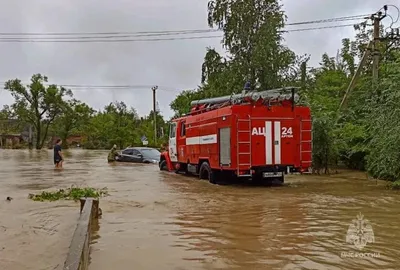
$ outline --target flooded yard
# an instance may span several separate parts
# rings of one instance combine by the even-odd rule
[[[79,204],[70,201],[48,202],[32,202],[27,197],[29,193],[37,193],[43,190],[65,188],[74,185],[100,188],[107,187],[111,195],[100,200],[103,215],[93,237],[90,270],[129,269],[315,269],[400,269],[400,209],[398,205],[400,193],[386,190],[381,182],[366,180],[364,173],[348,172],[329,177],[323,176],[292,175],[286,178],[286,186],[274,188],[237,185],[225,186],[213,185],[193,178],[159,171],[157,166],[142,164],[108,164],[106,160],[107,151],[70,150],[62,171],[53,170],[52,151],[0,150],[0,269],[15,270],[52,270],[63,265],[79,213]],[[361,250],[349,239],[368,239],[364,236],[370,236],[369,240]],[[370,225],[358,238],[352,238],[359,226]],[[6,201],[7,196],[13,197],[12,201]],[[361,221],[356,223],[357,215]]]

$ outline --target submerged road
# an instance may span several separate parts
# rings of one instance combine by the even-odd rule
[[[66,201],[52,202],[34,202],[27,199],[28,194],[48,189],[66,188],[72,185],[87,185],[99,188],[107,187],[111,196],[100,200],[103,215],[93,235],[90,270],[132,269],[288,269],[399,269],[400,245],[400,193],[386,190],[381,182],[366,180],[364,173],[348,172],[329,177],[321,176],[294,175],[287,177],[285,186],[276,188],[244,186],[217,186],[197,179],[159,171],[155,165],[116,164],[110,166],[106,161],[107,151],[70,150],[62,172],[53,169],[52,151],[0,150],[0,269],[15,270],[51,270],[63,264],[79,213],[78,203]],[[348,232],[350,224],[372,225],[370,231],[364,231],[358,239],[364,239],[373,232],[372,242],[368,242],[363,249],[357,249],[354,243],[346,242],[357,230]],[[360,212],[365,223],[355,221]],[[8,196],[14,197],[10,203],[4,199]],[[363,256],[354,259],[348,256]]]

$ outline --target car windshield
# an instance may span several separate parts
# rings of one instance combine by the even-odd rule
[[[160,158],[160,154],[162,154],[156,149],[141,149],[141,151],[144,157],[150,158],[153,159],[158,159]]]

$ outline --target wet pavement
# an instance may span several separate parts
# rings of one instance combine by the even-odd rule
[[[398,205],[400,193],[386,190],[382,182],[367,180],[363,173],[345,172],[331,177],[323,176],[292,175],[286,178],[287,185],[280,187],[256,187],[240,185],[223,186],[215,185],[189,177],[159,171],[156,165],[134,164],[107,164],[105,151],[72,150],[67,157],[63,171],[54,171],[51,151],[0,150],[0,269],[14,270],[35,269],[54,269],[64,261],[79,212],[79,204],[72,202],[33,202],[27,199],[28,193],[36,193],[49,188],[65,188],[74,185],[87,185],[99,188],[107,187],[111,196],[99,200],[103,215],[94,231],[90,270],[134,269],[333,269],[400,269],[400,209]],[[349,227],[360,212],[370,223],[375,240],[360,250],[352,243],[345,242]],[[14,197],[10,203],[4,199],[8,196]],[[364,236],[371,235],[369,231],[364,231]],[[348,256],[364,256],[360,258],[352,258]]]

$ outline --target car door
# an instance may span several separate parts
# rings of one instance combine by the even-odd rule
[[[133,149],[132,152],[132,162],[140,163],[143,162],[143,156],[137,149]]]
[[[133,149],[125,149],[127,150],[123,150],[120,156],[119,160],[124,162],[128,162],[132,161],[133,157]]]

